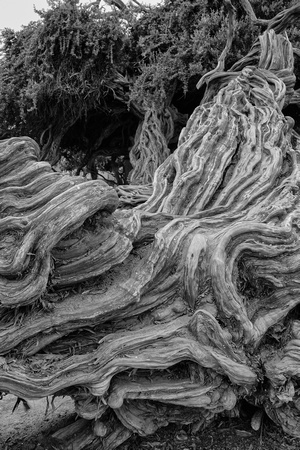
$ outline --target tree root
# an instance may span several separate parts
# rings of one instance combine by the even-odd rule
[[[258,67],[246,67],[246,62],[256,58],[257,45],[239,67],[224,78],[213,75],[208,84],[207,101],[197,108],[181,134],[177,150],[166,158],[155,172],[151,197],[149,188],[119,188],[119,197],[128,195],[131,206],[145,196],[148,201],[130,209],[117,209],[118,193],[96,181],[85,182],[81,177],[72,178],[52,173],[49,164],[38,162],[38,147],[29,137],[0,142],[1,179],[0,184],[0,301],[0,390],[28,399],[56,395],[71,395],[75,401],[75,409],[81,419],[52,436],[57,448],[115,448],[133,433],[148,435],[171,422],[208,424],[218,413],[238,410],[239,400],[251,395],[285,431],[299,437],[299,295],[300,139],[293,129],[293,120],[282,115],[282,109],[293,97],[293,50],[286,36],[276,35],[271,29],[261,39]],[[155,114],[151,111],[147,118],[157,124]]]

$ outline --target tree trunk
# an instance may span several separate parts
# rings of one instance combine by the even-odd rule
[[[130,210],[119,209],[116,191],[95,181],[53,173],[46,162],[38,162],[39,148],[30,138],[14,138],[0,143],[0,252],[0,389],[26,399],[57,395],[73,395],[77,413],[82,419],[52,436],[56,446],[81,449],[96,446],[106,449],[115,448],[133,433],[147,435],[170,423],[201,423],[203,427],[221,412],[238,412],[239,400],[246,398],[262,408],[290,434],[300,437],[299,362],[300,224],[300,137],[293,130],[294,120],[283,115],[282,108],[293,98],[293,49],[287,37],[268,29],[245,59],[229,73],[214,73],[208,81],[206,100],[194,112],[181,134],[178,149],[164,161],[155,172],[152,195],[144,204]],[[145,149],[150,142],[149,159],[156,145],[166,145],[157,137],[145,133]],[[158,128],[157,115],[150,110],[146,119]],[[149,177],[155,166],[149,166]]]
[[[168,142],[174,134],[174,124],[172,115],[169,108],[166,108],[161,115],[158,114],[154,106],[148,110],[147,110],[143,119],[137,128],[134,145],[130,151],[130,161],[133,167],[129,177],[130,183],[136,185],[142,185],[152,183],[155,171],[165,159],[169,156],[170,152],[168,148]]]
[[[63,123],[50,124],[48,128],[44,130],[40,138],[41,152],[41,159],[48,162],[52,167],[56,165],[60,158],[60,154],[59,149],[62,141],[64,137],[67,132],[76,122],[79,118],[79,116],[71,117],[67,120],[62,120]],[[48,140],[45,142],[45,138]]]

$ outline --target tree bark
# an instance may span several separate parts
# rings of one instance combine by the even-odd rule
[[[160,116],[157,112],[153,104],[153,106],[147,110],[143,119],[137,129],[134,144],[130,152],[130,161],[133,167],[129,177],[130,183],[136,185],[140,185],[152,183],[155,171],[165,159],[169,156],[170,152],[168,146],[168,142],[174,134],[174,124],[172,114],[167,107]]]
[[[293,49],[287,37],[270,29],[265,32],[247,56],[228,73],[214,73],[207,82],[206,100],[195,110],[181,134],[178,148],[155,170],[152,194],[145,203],[132,209],[118,208],[118,194],[98,181],[89,181],[52,172],[48,163],[38,161],[40,148],[30,138],[15,138],[0,142],[0,355],[0,390],[28,399],[56,395],[73,395],[77,413],[82,419],[52,436],[56,446],[83,448],[94,445],[106,449],[115,448],[133,433],[148,435],[171,422],[183,424],[198,421],[204,427],[219,413],[238,412],[239,399],[251,399],[287,432],[299,438],[299,349],[300,239],[299,228],[300,206],[300,136],[293,130],[294,120],[282,114],[282,108],[294,98]],[[155,145],[166,145],[154,133],[147,137],[152,158]],[[149,110],[147,121],[158,127],[157,114]]]
[[[60,158],[60,154],[59,150],[61,142],[64,136],[68,130],[76,121],[80,117],[77,117],[67,121],[62,125],[61,124],[51,125],[41,134],[40,142],[42,150],[41,159],[48,162],[52,167],[56,165]],[[46,142],[43,141],[46,134],[48,137]]]

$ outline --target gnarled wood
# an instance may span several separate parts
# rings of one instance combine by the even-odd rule
[[[299,345],[300,327],[298,319],[300,291],[299,236],[300,202],[300,138],[293,129],[293,120],[283,115],[282,108],[294,100],[293,49],[286,35],[275,34],[277,29],[268,29],[248,54],[227,73],[213,73],[208,80],[204,100],[194,112],[180,136],[179,147],[155,170],[152,195],[151,188],[118,188],[118,193],[99,182],[53,173],[48,164],[39,162],[39,147],[27,137],[0,142],[1,179],[0,184],[0,300],[0,389],[25,398],[37,398],[52,395],[73,395],[79,421],[53,435],[55,446],[85,448],[93,444],[112,450],[133,433],[148,435],[171,422],[184,423],[200,422],[204,426],[217,414],[238,409],[239,399],[251,396],[289,433],[299,437]],[[129,203],[147,201],[132,209],[118,209],[119,196],[123,204]],[[297,16],[298,8],[291,10]]]
[[[135,141],[130,153],[130,161],[134,169],[130,172],[129,179],[131,184],[147,184],[152,183],[154,174],[156,170],[160,165],[168,156],[170,152],[167,143],[168,143],[167,139],[173,136],[174,127],[172,115],[168,109],[165,110],[163,117],[159,117],[154,105],[146,111],[143,121],[140,124],[136,132]],[[167,128],[167,129],[165,134],[163,128]]]

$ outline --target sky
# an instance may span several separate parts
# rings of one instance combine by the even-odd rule
[[[22,25],[27,25],[31,21],[39,20],[39,16],[34,12],[34,6],[38,9],[47,9],[48,5],[46,0],[0,0],[0,29],[7,28],[11,28],[15,30],[20,30]],[[156,4],[160,2],[157,0],[140,0],[141,3],[150,4]],[[82,0],[82,3],[89,3],[93,0]]]

